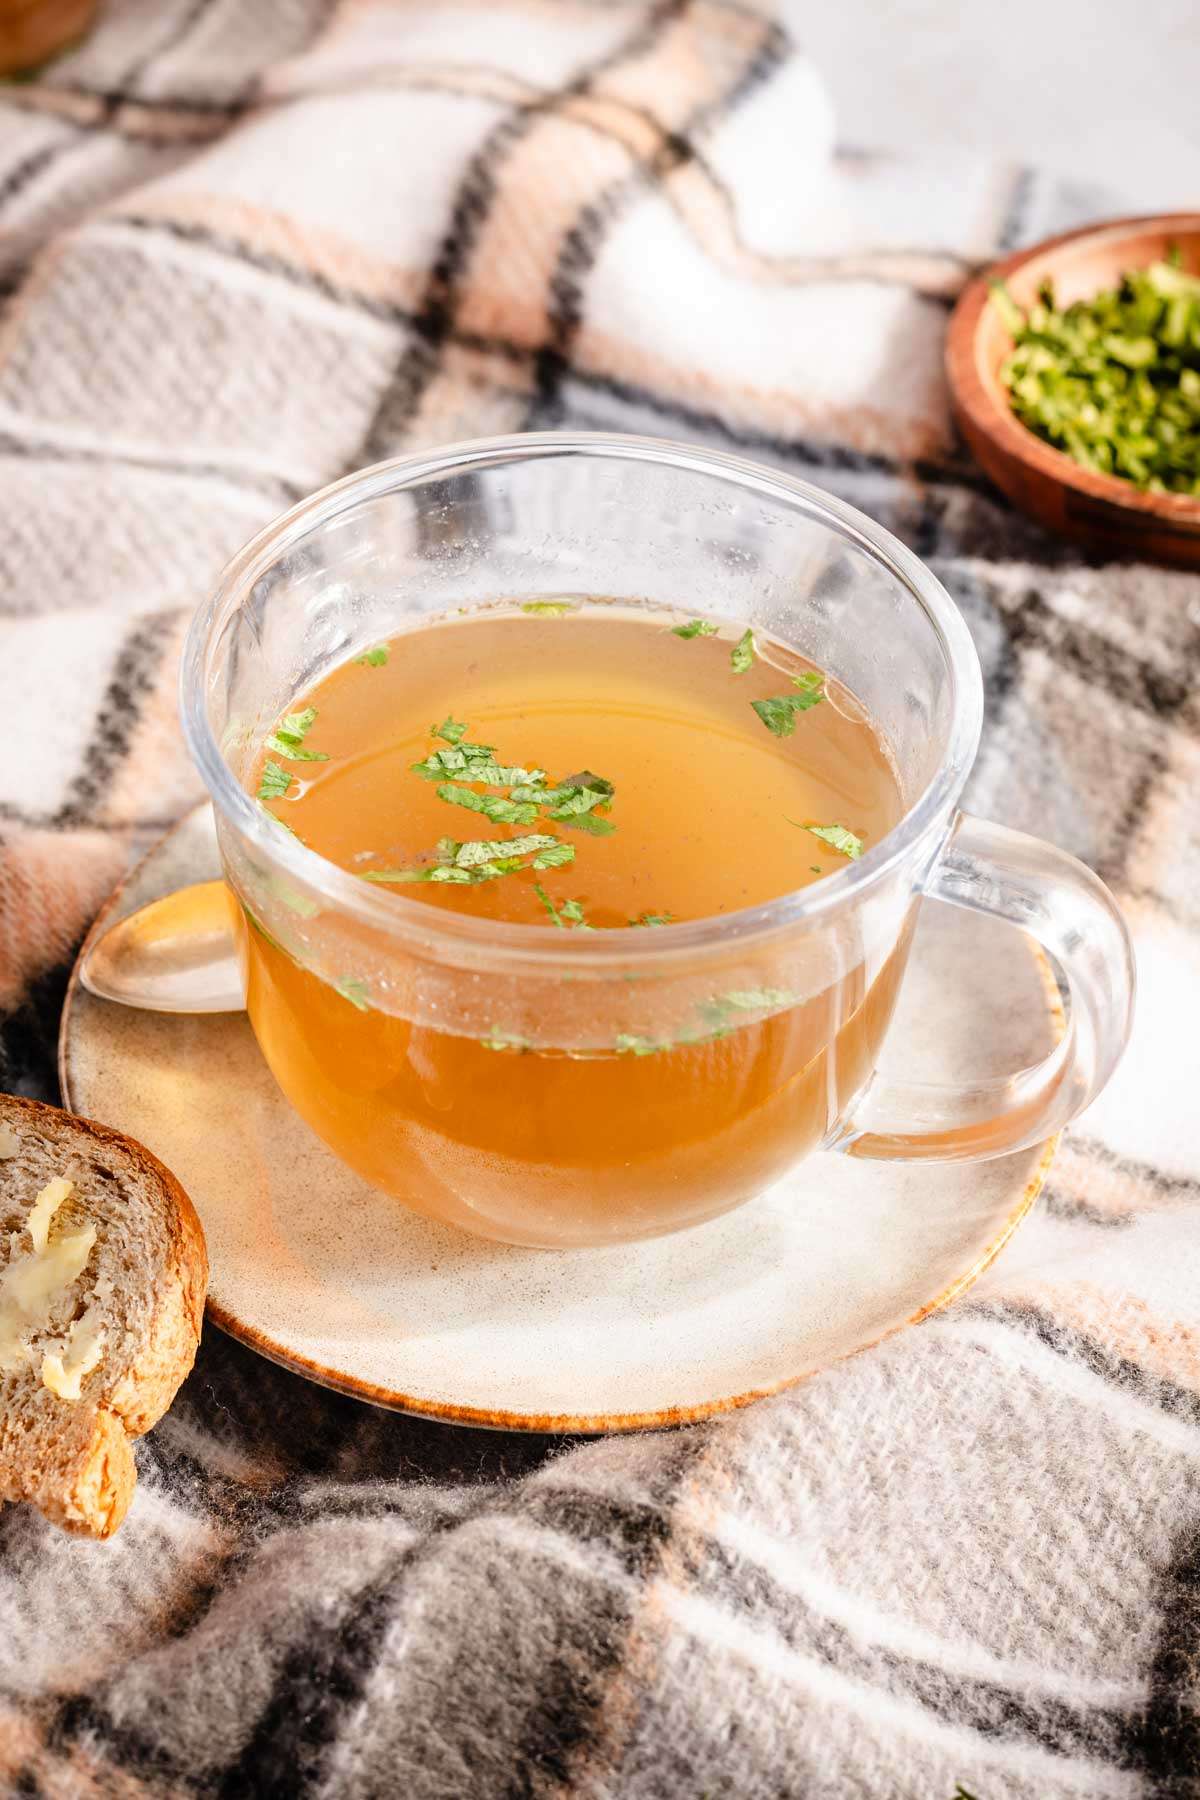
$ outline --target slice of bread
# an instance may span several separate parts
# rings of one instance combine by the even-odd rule
[[[116,1531],[131,1501],[137,1471],[129,1442],[160,1419],[192,1365],[200,1335],[208,1274],[205,1239],[191,1202],[172,1174],[144,1147],[114,1130],[33,1101],[0,1094],[0,1500],[29,1501],[65,1530],[102,1538]]]

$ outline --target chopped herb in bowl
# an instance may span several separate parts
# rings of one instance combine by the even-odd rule
[[[1014,348],[999,370],[1016,416],[1027,428],[1089,470],[1123,479],[1145,491],[1200,496],[1200,278],[1187,274],[1172,259],[1124,274],[1119,285],[1060,309],[1048,281],[1027,311],[1018,305],[1002,282],[992,285],[991,298],[1013,338]]]

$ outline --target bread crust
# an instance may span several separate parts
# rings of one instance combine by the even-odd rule
[[[136,1140],[92,1120],[19,1096],[0,1095],[0,1124],[19,1122],[47,1144],[78,1155],[106,1149],[116,1152],[151,1189],[169,1237],[163,1277],[156,1285],[150,1322],[138,1358],[100,1403],[60,1401],[62,1428],[50,1450],[36,1450],[0,1423],[0,1499],[31,1501],[51,1521],[69,1531],[98,1538],[107,1538],[118,1528],[132,1499],[137,1471],[130,1443],[161,1418],[193,1365],[201,1333],[209,1270],[204,1233],[189,1197],[171,1171]]]

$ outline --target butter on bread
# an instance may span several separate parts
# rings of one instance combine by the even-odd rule
[[[115,1131],[33,1101],[0,1095],[0,1501],[30,1501],[55,1523],[73,1532],[104,1538],[116,1530],[132,1498],[137,1473],[130,1442],[162,1416],[192,1365],[200,1333],[208,1273],[204,1236],[190,1201],[173,1176],[143,1146]]]

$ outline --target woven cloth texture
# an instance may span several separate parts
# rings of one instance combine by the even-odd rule
[[[777,1398],[682,1432],[583,1442],[491,1436],[380,1413],[304,1384],[210,1330],[174,1410],[138,1447],[140,1486],[130,1518],[110,1545],[71,1542],[19,1506],[0,1513],[0,1788],[15,1795],[593,1796],[600,1800],[889,1798],[999,1800],[1200,1794],[1200,1055],[1200,579],[1085,560],[1008,511],[955,446],[940,364],[948,306],[969,269],[1001,249],[1102,212],[1108,196],[969,155],[924,162],[835,149],[829,105],[788,19],[743,0],[121,0],[77,49],[31,79],[0,87],[0,838],[0,1083],[53,1098],[55,1032],[71,955],[100,903],[135,854],[199,796],[177,725],[174,678],[186,620],[232,550],[305,492],[373,459],[459,437],[568,424],[709,441],[810,478],[884,522],[931,564],[965,612],[985,664],[989,717],[970,804],[1079,853],[1118,891],[1136,938],[1143,993],[1133,1047],[1114,1085],[1063,1144],[1038,1211],[988,1277],[945,1313]]]

